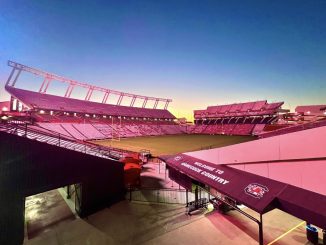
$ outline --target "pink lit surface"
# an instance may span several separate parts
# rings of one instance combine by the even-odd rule
[[[187,155],[198,158],[217,164],[227,164],[233,167],[252,173],[286,183],[325,195],[326,195],[326,185],[325,172],[326,160],[322,159],[317,161],[311,161],[310,158],[322,158],[326,156],[326,127],[316,128],[292,133],[254,141],[239,144],[215,149],[184,153]],[[274,160],[285,160],[278,162],[267,162]],[[263,163],[254,163],[259,161],[268,161]],[[295,159],[299,161],[286,161]]]

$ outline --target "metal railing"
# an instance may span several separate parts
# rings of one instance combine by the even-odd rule
[[[188,203],[191,202],[195,201],[195,194],[191,192],[188,191],[188,192],[184,189],[162,189],[143,188],[139,189],[129,189],[126,195],[126,199],[130,201],[134,201],[154,203],[177,204],[182,204],[186,205],[187,203],[187,194],[188,196]],[[209,194],[205,192],[201,192],[200,197],[201,198],[205,198],[209,199]]]
[[[16,135],[41,142],[57,146],[95,156],[107,159],[120,159],[126,155],[134,152],[111,147],[104,146],[100,146],[90,142],[79,140],[57,133],[43,129],[41,130],[34,126],[26,124],[25,125],[2,123],[0,123],[0,130],[7,133]]]

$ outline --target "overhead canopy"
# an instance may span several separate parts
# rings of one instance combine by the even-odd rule
[[[310,191],[303,189],[290,185],[288,185],[277,197],[276,207],[301,219],[307,221],[312,224],[316,225],[326,230],[326,196]]]
[[[261,214],[273,209],[278,208],[295,216],[318,226],[322,228],[326,228],[326,197],[322,195],[274,180],[236,169],[223,165],[218,165],[189,156],[182,154],[160,157],[166,164],[184,175],[188,176],[192,179],[215,189],[219,192],[232,198]]]
[[[263,213],[270,210],[269,208],[275,197],[281,190],[285,188],[286,184],[278,182],[259,176],[222,165],[218,165],[182,154],[174,156],[165,156],[161,157],[168,165],[196,180],[215,189],[219,192],[232,198],[244,204],[254,210],[260,213]]]

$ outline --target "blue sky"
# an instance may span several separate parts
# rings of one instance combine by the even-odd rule
[[[293,109],[298,104],[326,104],[326,0],[261,1],[180,1],[32,1],[1,0],[0,5],[0,101],[9,97],[3,91],[3,86],[10,71],[6,65],[8,59],[82,81],[113,89],[152,96],[172,98],[171,111],[177,116],[190,116],[193,109],[200,109],[210,105],[266,99],[272,101],[285,101],[285,107]]]

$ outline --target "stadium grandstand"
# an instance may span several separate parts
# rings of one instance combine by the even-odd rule
[[[116,139],[140,136],[152,136],[184,133],[185,129],[174,122],[175,116],[167,110],[168,105],[172,100],[136,95],[102,88],[75,81],[9,61],[8,65],[13,67],[12,73],[9,78],[6,84],[6,91],[12,96],[9,105],[6,102],[6,108],[15,115],[15,113],[21,113],[30,117],[30,123],[35,124],[43,128],[68,136],[81,140],[102,139]],[[15,86],[21,71],[28,72],[38,76],[42,76],[44,80],[38,92],[30,91],[17,88]],[[47,94],[48,85],[54,81],[59,81],[67,83],[68,87],[64,96],[59,96]],[[73,88],[79,86],[87,89],[87,94],[84,100],[70,98]],[[101,103],[91,101],[93,91],[101,91],[103,94],[103,99]],[[115,105],[106,103],[111,94],[119,95],[119,99]],[[131,102],[129,106],[120,105],[125,97],[131,98]],[[147,101],[154,101],[154,106],[151,108],[146,108]],[[142,107],[134,107],[136,100],[142,100]],[[164,109],[158,109],[157,107],[159,103],[164,103]]]
[[[201,110],[194,110],[194,122],[190,125],[185,118],[177,119],[168,109],[171,99],[144,96],[100,87],[70,79],[14,62],[7,61],[12,70],[4,88],[11,96],[10,101],[0,102],[0,144],[1,148],[0,194],[4,197],[0,202],[3,208],[14,216],[3,215],[0,220],[0,227],[4,227],[5,232],[0,234],[0,244],[21,244],[26,232],[30,238],[37,235],[30,220],[26,228],[24,211],[31,208],[24,202],[33,196],[59,188],[66,196],[65,202],[73,198],[73,209],[80,218],[91,216],[84,226],[96,237],[106,237],[102,234],[110,232],[110,243],[107,239],[103,244],[137,243],[142,244],[168,232],[174,235],[189,233],[188,226],[192,223],[197,225],[189,232],[207,229],[205,220],[211,219],[220,232],[221,244],[239,244],[245,240],[261,244],[271,244],[283,238],[294,224],[300,222],[295,228],[302,227],[297,238],[287,238],[285,244],[295,244],[296,240],[312,241],[318,240],[318,233],[307,230],[316,226],[326,231],[326,185],[323,176],[326,159],[325,142],[326,127],[325,112],[326,106],[298,106],[293,114],[282,108],[284,102],[270,102],[266,100],[211,106]],[[39,89],[28,90],[17,87],[24,72],[42,79]],[[67,87],[61,95],[50,94],[50,83],[61,82]],[[124,241],[114,235],[120,233],[127,237],[125,228],[131,221],[135,221],[135,228]],[[87,91],[84,100],[71,96],[77,87]],[[98,212],[106,207],[123,202],[118,212],[113,206],[112,211]],[[156,206],[152,203],[179,204],[177,208],[165,209],[167,205]],[[120,227],[113,222],[111,229],[105,220],[120,222]],[[100,102],[94,99],[94,94],[99,92],[102,96]],[[116,103],[109,103],[112,95],[118,98]],[[282,227],[274,218],[274,214],[283,222]],[[13,241],[4,234],[16,234]],[[263,214],[265,227],[269,231],[263,234]],[[220,211],[217,217],[209,212]],[[80,229],[80,220],[73,224]],[[99,223],[91,225],[97,216]],[[139,202],[152,204],[138,206]],[[235,229],[239,233],[232,239]],[[172,233],[179,228],[182,232]],[[308,228],[302,228],[307,221]],[[224,232],[232,234],[223,237]],[[230,216],[223,214],[233,212]],[[64,209],[62,204],[59,211]],[[125,199],[130,201],[127,205]]]
[[[80,140],[109,139],[116,139],[146,136],[189,134],[226,135],[250,135],[267,137],[273,131],[278,134],[288,131],[279,129],[290,127],[292,131],[299,129],[297,123],[293,124],[288,123],[293,116],[289,111],[281,108],[284,102],[267,103],[267,100],[214,106],[209,106],[203,110],[194,110],[194,125],[181,124],[172,113],[167,109],[169,104],[173,100],[136,95],[103,88],[79,82],[53,74],[32,68],[9,60],[8,65],[13,68],[5,87],[11,98],[10,102],[1,102],[2,114],[6,120],[16,121],[17,117],[45,129]],[[317,106],[298,106],[294,114],[296,118],[300,117],[305,122],[319,121],[325,119],[325,105]],[[27,72],[44,78],[38,92],[17,88],[16,84],[21,72]],[[64,95],[60,96],[48,94],[48,90],[50,83],[55,81],[67,83],[67,88]],[[71,98],[72,91],[78,86],[88,90],[84,100]],[[95,90],[103,93],[102,103],[92,101],[92,95]],[[107,104],[110,94],[118,95],[118,100],[116,104]],[[125,97],[132,98],[129,106],[121,105]],[[146,107],[148,101],[153,101],[155,105],[151,108]],[[135,107],[136,100],[141,100],[141,107]],[[311,123],[300,128],[320,125]],[[164,104],[162,109],[157,108],[160,102]],[[286,123],[278,123],[286,117]]]
[[[195,125],[190,132],[205,134],[216,134],[239,135],[256,135],[263,131],[265,125],[271,124],[278,119],[278,113],[282,111],[281,107],[285,102],[271,103],[267,103],[267,101],[255,101],[257,102],[238,103],[226,105],[210,106],[205,110],[194,110]]]

